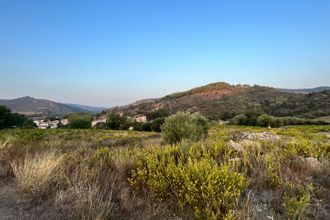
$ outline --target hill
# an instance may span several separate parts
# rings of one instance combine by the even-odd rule
[[[283,92],[298,93],[308,94],[309,93],[316,93],[321,92],[325,90],[330,90],[330,87],[326,86],[322,86],[322,87],[311,88],[305,89],[287,89],[279,88],[279,90]]]
[[[164,109],[170,113],[174,113],[178,111],[200,112],[207,117],[215,120],[220,119],[225,120],[229,119],[238,114],[253,112],[270,114],[276,116],[293,116],[307,118],[312,118],[330,115],[330,90],[325,90],[321,92],[304,94],[284,92],[271,87],[243,85],[232,85],[223,82],[219,82],[196,88],[183,92],[176,93],[157,99],[149,99],[146,101],[141,101],[125,106],[112,108],[107,111],[114,112],[123,113],[129,116],[141,114],[147,115],[152,112],[160,109]]]
[[[65,105],[70,106],[76,108],[78,108],[87,112],[94,113],[99,113],[106,109],[105,107],[95,107],[86,105],[74,104],[65,103]]]
[[[16,98],[18,99],[6,100],[0,100],[0,105],[4,105],[11,109],[14,113],[15,112],[26,115],[27,116],[62,116],[73,113],[78,112],[89,112],[85,110],[76,106],[72,106],[47,100],[41,99],[36,99],[32,97],[26,96],[27,97]]]

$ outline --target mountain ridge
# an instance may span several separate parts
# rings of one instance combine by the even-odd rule
[[[330,90],[330,87],[328,86],[318,86],[320,87],[310,88],[294,89],[276,88],[279,90],[284,92],[301,93],[305,94],[310,93],[322,92],[322,91],[326,90]]]
[[[257,112],[271,114],[277,116],[290,116],[312,118],[330,115],[330,90],[324,90],[323,92],[303,94],[299,93],[285,92],[279,89],[271,87],[255,85],[254,86],[243,84],[232,85],[224,82],[217,82],[191,89],[186,91],[175,93],[156,99],[152,99],[147,102],[140,101],[124,106],[116,107],[108,109],[108,112],[113,112],[122,113],[131,116],[143,114],[146,115],[153,111],[164,109],[172,114],[178,111],[200,112],[210,119],[218,120],[219,119],[226,120],[236,115],[254,111]]]
[[[74,113],[81,112],[94,113],[86,110],[78,106],[80,105],[75,106],[44,99],[38,99],[28,96],[24,96],[19,98],[11,99],[0,99],[0,105],[5,105],[13,111],[30,117],[40,116],[63,116]]]

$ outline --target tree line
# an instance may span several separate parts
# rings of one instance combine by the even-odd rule
[[[29,119],[25,116],[17,113],[13,113],[10,109],[3,105],[0,105],[0,129],[11,128],[19,127],[20,128],[32,128],[36,127],[32,120]]]

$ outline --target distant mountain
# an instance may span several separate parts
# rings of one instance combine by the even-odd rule
[[[321,92],[325,90],[330,90],[330,87],[324,86],[322,87],[311,88],[303,89],[287,89],[279,88],[277,89],[283,92],[296,93],[308,94],[306,93],[316,93]]]
[[[81,109],[88,112],[95,113],[99,113],[108,108],[104,107],[96,107],[84,105],[76,104],[71,104],[65,103],[65,105],[66,105],[77,108]]]
[[[218,120],[219,119],[226,120],[231,118],[236,115],[244,113],[251,114],[256,113],[265,113],[277,116],[292,116],[308,118],[312,118],[330,115],[330,90],[309,94],[305,94],[284,92],[276,88],[254,85],[256,86],[244,85],[232,85],[223,82],[219,82],[196,88],[183,92],[171,94],[159,99],[152,99],[145,101],[136,102],[130,105],[108,109],[109,112],[123,113],[129,116],[142,114],[147,115],[152,112],[161,109],[165,110],[170,113],[174,113],[178,111],[200,112],[210,119]]]
[[[78,112],[85,112],[92,113],[92,111],[88,111],[78,106],[74,106],[55,102],[48,100],[40,99],[36,99],[32,97],[26,96],[27,97],[16,98],[18,99],[6,100],[0,100],[0,105],[4,105],[11,109],[14,113],[15,112],[29,116],[35,116],[39,117],[46,116],[62,116]]]

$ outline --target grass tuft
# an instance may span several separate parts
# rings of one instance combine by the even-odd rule
[[[62,160],[62,156],[57,154],[57,152],[53,151],[46,151],[46,152],[33,155],[27,154],[23,160],[17,159],[11,162],[11,166],[18,183],[22,191],[34,195],[39,195],[47,192],[52,184],[56,181],[59,175],[60,169],[60,164]]]

